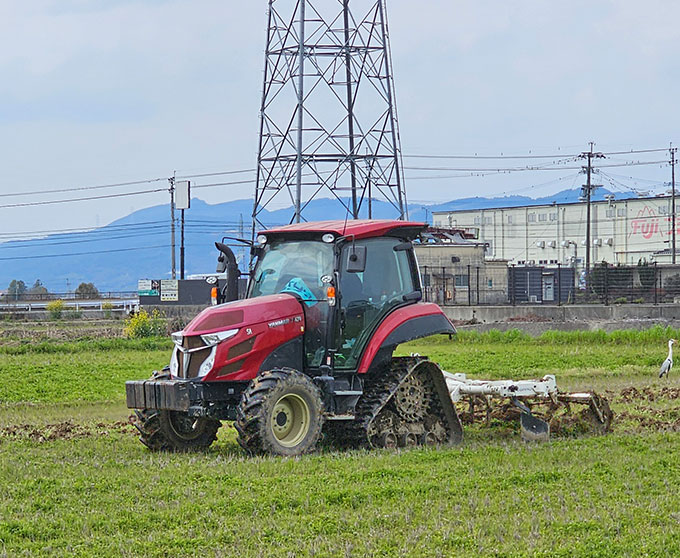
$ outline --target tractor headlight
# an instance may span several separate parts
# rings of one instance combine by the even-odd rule
[[[176,346],[173,350],[170,363],[170,369],[171,375],[176,376],[178,375],[179,365],[178,355],[179,351],[177,347]]]
[[[198,377],[204,376],[211,371],[213,367],[215,362],[216,346],[214,346],[211,351],[209,355],[206,359],[201,365],[198,372]]]
[[[238,333],[239,329],[230,330],[208,334],[201,335],[201,338],[205,345],[209,347],[219,344],[221,342],[234,336]]]
[[[175,344],[176,345],[181,347],[183,343],[183,332],[179,331],[181,332],[175,332],[171,334],[171,338],[172,340]]]

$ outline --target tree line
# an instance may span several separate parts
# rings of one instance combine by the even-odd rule
[[[23,300],[35,298],[44,299],[50,298],[51,294],[41,281],[40,279],[36,279],[32,287],[28,287],[23,280],[14,279],[9,283],[6,294],[2,297],[9,301]],[[100,294],[94,283],[81,282],[74,292],[75,297],[83,299],[99,298]]]

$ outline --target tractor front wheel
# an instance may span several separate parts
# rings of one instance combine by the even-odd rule
[[[250,453],[294,456],[313,451],[319,439],[323,423],[323,407],[318,387],[305,375],[290,369],[278,369],[262,373],[254,380],[243,394],[238,410],[235,426],[237,430],[239,444]]]
[[[187,413],[177,411],[159,410],[137,410],[136,415],[135,425],[140,434],[140,441],[149,448],[156,451],[193,451],[207,449],[215,441],[217,432],[222,423],[214,419],[189,417]]]

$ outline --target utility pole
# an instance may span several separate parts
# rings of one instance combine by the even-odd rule
[[[588,286],[590,267],[591,236],[591,195],[594,187],[591,180],[592,170],[592,160],[595,158],[604,158],[605,156],[602,152],[593,152],[594,142],[590,142],[590,151],[581,153],[578,158],[587,159],[587,165],[584,169],[587,175],[587,182],[585,186],[585,196],[587,205],[586,226],[586,249],[585,260],[586,282],[586,289]]]
[[[676,205],[675,182],[675,155],[678,148],[670,147],[672,176],[671,187],[672,191],[671,198],[672,202],[671,213],[672,241],[672,264],[676,265]]]
[[[170,184],[169,190],[170,194],[170,203],[171,225],[171,278],[176,280],[176,257],[175,253],[176,249],[175,226],[175,212],[174,195],[175,173],[173,173],[173,177],[168,179]]]
[[[183,207],[180,211],[181,215],[180,240],[180,279],[183,280],[185,279],[185,235],[184,237],[185,229],[185,210]]]

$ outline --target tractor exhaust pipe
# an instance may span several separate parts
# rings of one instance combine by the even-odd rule
[[[217,270],[218,274],[226,271],[226,284],[224,289],[221,294],[221,300],[217,301],[220,303],[233,301],[238,299],[238,280],[240,273],[234,254],[230,247],[225,244],[219,242],[215,242],[215,246],[219,251]]]

